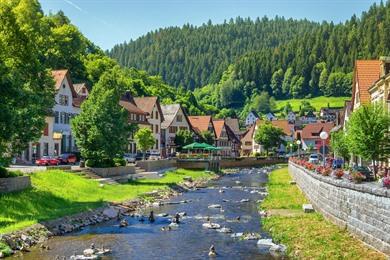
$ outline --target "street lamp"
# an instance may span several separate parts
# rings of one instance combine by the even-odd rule
[[[296,143],[298,146],[298,156],[300,159],[300,147],[301,141],[299,140],[297,140]]]
[[[325,140],[328,139],[329,136],[327,132],[323,131],[320,134],[320,138],[322,139],[323,155],[323,165],[325,168]]]
[[[290,156],[292,156],[293,143],[291,143],[289,144],[290,148]]]

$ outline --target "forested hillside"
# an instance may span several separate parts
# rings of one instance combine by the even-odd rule
[[[134,41],[117,45],[108,54],[118,60],[121,65],[128,67],[136,67],[161,76],[168,84],[193,89],[209,84],[218,83],[230,64],[234,64],[234,78],[240,80],[245,89],[244,95],[248,97],[254,90],[267,92],[275,97],[304,97],[309,94],[314,95],[348,95],[350,91],[350,81],[354,60],[360,58],[375,58],[390,54],[390,3],[374,5],[359,17],[353,15],[346,23],[336,24],[327,22],[319,23],[280,18],[271,19],[265,18],[253,20],[238,18],[215,26],[210,22],[199,27],[188,25],[163,29],[149,33]]]

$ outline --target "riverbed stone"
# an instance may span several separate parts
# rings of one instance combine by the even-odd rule
[[[116,208],[110,207],[106,209],[103,212],[104,216],[105,216],[109,218],[114,218],[118,216],[118,210],[114,209]]]
[[[273,245],[274,247],[275,243],[273,243],[272,239],[259,239],[257,243],[257,246],[262,250],[269,250]]]
[[[285,245],[281,244],[277,245],[276,243],[275,245],[271,246],[269,250],[270,254],[274,257],[276,258],[280,258],[286,256],[287,248]]]

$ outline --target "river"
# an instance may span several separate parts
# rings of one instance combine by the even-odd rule
[[[21,257],[21,259],[54,259],[58,257],[67,259],[74,254],[80,254],[93,243],[98,247],[104,246],[111,249],[113,252],[101,259],[208,259],[209,246],[214,245],[219,259],[273,259],[267,252],[261,252],[256,244],[257,240],[245,240],[232,237],[232,234],[222,233],[202,227],[202,223],[207,223],[206,217],[210,217],[210,221],[232,229],[233,233],[250,232],[257,233],[263,238],[269,238],[268,234],[262,231],[258,209],[259,203],[264,197],[264,185],[267,181],[267,175],[265,169],[245,169],[238,172],[225,175],[219,179],[210,182],[206,188],[186,192],[179,196],[171,199],[170,202],[186,201],[189,203],[167,204],[159,207],[149,208],[140,213],[147,216],[152,209],[156,216],[156,220],[153,224],[148,221],[140,222],[138,217],[126,217],[129,225],[123,228],[119,228],[119,221],[111,221],[87,227],[80,231],[63,236],[53,238],[48,241],[49,250],[35,249]],[[182,217],[179,226],[170,231],[160,230],[171,223],[171,217],[159,217],[158,214],[165,213],[173,215],[178,212],[185,212],[187,216]],[[222,208],[208,208],[212,204],[220,204]]]

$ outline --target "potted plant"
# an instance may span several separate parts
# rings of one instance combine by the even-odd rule
[[[365,175],[360,172],[352,172],[350,175],[350,180],[355,183],[360,183],[364,180],[366,179]]]
[[[337,169],[334,171],[334,175],[336,179],[341,179],[344,174],[344,170],[342,169]]]

